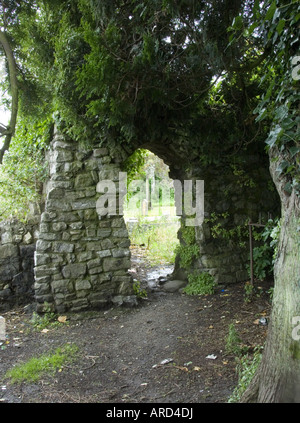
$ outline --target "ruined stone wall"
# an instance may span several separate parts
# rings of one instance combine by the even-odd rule
[[[266,223],[269,217],[275,217],[280,216],[280,204],[278,195],[271,178],[267,165],[266,158],[256,155],[245,155],[244,161],[240,155],[238,165],[213,165],[205,168],[195,165],[191,167],[189,178],[204,180],[204,202],[205,218],[202,226],[196,228],[196,243],[199,247],[199,254],[193,261],[190,271],[207,272],[213,275],[218,283],[225,284],[245,281],[249,279],[247,264],[249,265],[249,238],[248,221]],[[184,273],[180,270],[177,259],[176,271],[178,276],[184,277]]]
[[[112,303],[136,303],[132,290],[132,281],[128,271],[130,267],[130,255],[128,233],[122,216],[98,216],[96,205],[100,195],[97,191],[98,181],[109,180],[114,181],[118,186],[120,164],[112,158],[106,148],[85,149],[59,135],[55,135],[49,156],[50,170],[50,180],[46,189],[47,196],[45,210],[41,218],[40,233],[35,256],[35,292],[38,311],[43,311],[46,305],[57,311],[73,311],[105,307]]]
[[[131,276],[128,271],[130,267],[130,243],[124,219],[119,209],[124,188],[119,184],[122,165],[129,154],[95,145],[94,148],[84,148],[56,132],[48,156],[50,178],[45,187],[45,211],[30,224],[25,225],[18,222],[3,222],[0,226],[0,309],[32,299],[34,293],[38,312],[53,310],[59,312],[102,308],[114,304],[136,304]],[[193,180],[193,188],[198,180],[204,180],[205,219],[202,225],[193,228],[198,252],[187,268],[182,268],[178,255],[173,278],[186,278],[190,272],[208,272],[213,275],[218,283],[234,283],[248,279],[247,266],[249,254],[247,223],[249,219],[256,223],[262,216],[266,220],[270,212],[275,218],[279,213],[279,200],[275,189],[271,190],[271,179],[264,158],[257,156],[239,156],[238,165],[229,163],[221,165],[201,166],[201,161],[197,159],[185,166],[184,162],[172,161],[173,154],[168,157],[171,171],[184,187],[184,180]],[[181,254],[185,254],[190,246],[184,244],[184,233],[187,216],[183,213],[179,235],[181,243]],[[104,199],[115,208],[113,215],[102,214],[99,210],[99,201]],[[112,184],[116,191],[105,197],[105,184]],[[239,234],[239,227],[244,234]]]
[[[37,240],[39,235],[38,231],[39,227],[39,215],[31,219],[26,224],[15,220],[9,221],[4,221],[0,223],[0,310],[5,311],[15,306],[22,305],[34,300],[34,254]]]

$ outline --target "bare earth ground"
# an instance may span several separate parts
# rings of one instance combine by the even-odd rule
[[[178,293],[165,293],[159,289],[149,289],[146,281],[149,268],[141,258],[133,255],[134,275],[148,291],[148,298],[140,300],[138,307],[128,309],[120,307],[102,311],[67,315],[67,322],[43,332],[34,330],[30,321],[32,314],[22,307],[3,314],[7,321],[7,340],[0,348],[0,403],[226,403],[237,382],[235,356],[225,354],[225,339],[228,334],[229,324],[234,323],[243,343],[251,348],[264,343],[268,326],[257,325],[257,319],[270,313],[269,297],[265,293],[249,304],[244,303],[244,283],[230,286],[221,286],[214,295],[192,297]],[[16,364],[51,351],[67,343],[76,344],[79,348],[79,354],[74,362],[64,366],[53,375],[44,375],[39,382],[15,384],[4,378],[5,372]],[[263,284],[264,292],[269,288],[269,284]],[[213,354],[217,358],[211,359],[206,357]],[[159,364],[166,359],[171,362]],[[164,269],[157,268],[158,273]]]

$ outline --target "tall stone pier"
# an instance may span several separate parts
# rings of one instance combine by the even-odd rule
[[[121,304],[135,304],[136,299],[133,294],[131,277],[128,272],[130,265],[130,242],[123,217],[118,212],[113,216],[99,216],[96,206],[100,195],[97,191],[98,182],[105,180],[112,180],[118,185],[120,165],[114,162],[106,148],[97,148],[87,151],[79,147],[76,143],[68,142],[61,135],[55,134],[49,155],[50,179],[46,187],[46,197],[45,212],[41,215],[40,233],[35,252],[35,295],[37,303],[37,311],[54,310],[58,312],[100,308],[112,303]]]

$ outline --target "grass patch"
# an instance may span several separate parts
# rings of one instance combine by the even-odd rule
[[[57,349],[51,354],[45,354],[38,357],[33,357],[28,361],[22,364],[17,365],[11,369],[6,372],[5,378],[10,378],[12,383],[20,383],[24,381],[31,382],[35,382],[40,379],[42,375],[49,374],[54,374],[56,370],[60,369],[63,365],[71,362],[75,357],[78,351],[78,347],[73,344],[67,344]]]
[[[131,243],[137,245],[144,245],[146,248],[146,256],[151,265],[168,264],[174,264],[175,260],[175,250],[179,243],[177,236],[177,232],[179,228],[179,224],[177,220],[173,221],[163,216],[162,218],[150,223],[142,219],[136,224],[131,233],[130,236]]]

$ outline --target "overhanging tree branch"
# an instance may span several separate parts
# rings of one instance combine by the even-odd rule
[[[13,136],[15,132],[16,125],[18,112],[18,91],[17,68],[13,52],[5,32],[0,29],[0,46],[2,45],[7,59],[11,90],[11,94],[12,100],[10,121],[9,125],[6,130],[1,133],[1,136],[5,136],[4,143],[0,151],[0,164],[2,164],[4,154],[8,150]]]

